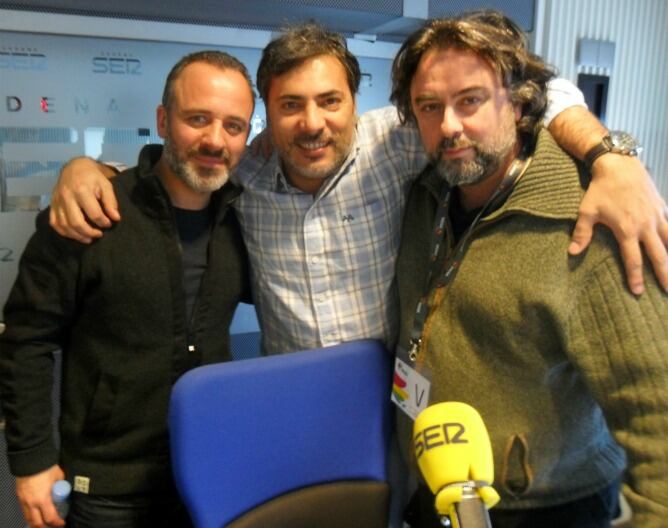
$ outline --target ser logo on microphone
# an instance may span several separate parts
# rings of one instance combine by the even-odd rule
[[[420,458],[424,452],[433,448],[450,444],[468,444],[469,440],[463,437],[466,430],[463,424],[456,422],[451,422],[438,425],[432,425],[415,434],[414,443],[416,460]]]

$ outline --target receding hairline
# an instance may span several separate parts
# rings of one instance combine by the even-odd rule
[[[162,105],[167,108],[174,100],[175,92],[174,88],[178,82],[182,80],[189,68],[196,66],[207,66],[220,72],[225,74],[229,73],[236,74],[242,81],[251,100],[253,111],[255,106],[255,96],[252,87],[248,84],[248,80],[245,74],[234,67],[210,62],[205,60],[196,60],[184,66],[172,80],[169,100],[167,105]]]

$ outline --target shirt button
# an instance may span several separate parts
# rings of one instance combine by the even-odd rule
[[[321,259],[317,256],[313,256],[311,260],[312,264],[318,264],[320,260]]]

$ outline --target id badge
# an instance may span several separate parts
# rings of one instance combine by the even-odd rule
[[[407,354],[402,354],[398,351],[395,361],[391,399],[394,404],[404,413],[414,420],[420,412],[428,406],[431,383],[426,372],[418,372],[407,360]]]

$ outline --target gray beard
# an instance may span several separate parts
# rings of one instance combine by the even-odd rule
[[[446,181],[452,187],[477,184],[485,180],[498,171],[501,161],[501,156],[495,152],[482,152],[476,145],[476,157],[472,160],[443,160],[439,153],[438,160],[434,166],[437,174]]]
[[[514,128],[508,127],[507,134],[500,133],[487,147],[474,142],[468,144],[475,150],[475,157],[471,160],[455,159],[451,160],[443,159],[442,154],[445,149],[458,146],[459,141],[451,138],[443,140],[432,159],[437,174],[448,182],[451,187],[477,184],[496,174],[517,142],[517,138],[514,134]]]
[[[199,172],[191,167],[185,159],[181,158],[173,147],[168,135],[164,140],[163,156],[169,167],[174,174],[190,188],[196,192],[207,193],[213,192],[221,188],[227,181],[229,177],[229,169],[218,169],[202,167]]]

